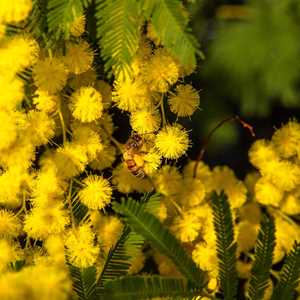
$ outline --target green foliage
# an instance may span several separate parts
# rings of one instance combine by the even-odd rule
[[[76,293],[80,300],[92,300],[96,299],[96,268],[93,266],[84,269],[76,267],[70,264],[68,264],[73,284],[73,289]]]
[[[180,0],[159,0],[153,5],[149,5],[148,10],[152,11],[151,20],[156,33],[165,47],[169,49],[172,54],[179,59],[182,65],[189,66],[194,66],[196,63],[196,53],[200,54],[199,50],[199,46],[196,39],[191,34],[187,26],[188,22],[188,17]]]
[[[148,212],[144,211],[143,205],[131,199],[127,199],[122,201],[120,204],[115,202],[113,205],[114,210],[124,216],[125,221],[130,225],[133,230],[140,234],[163,254],[169,257],[184,276],[189,280],[197,287],[202,288],[205,284],[205,278],[204,274],[187,254],[179,242],[167,229],[163,227],[159,220],[154,216]]]
[[[195,295],[199,295],[199,290],[194,289],[189,286],[186,280],[179,278],[172,278],[157,276],[129,276],[110,281],[105,284],[105,288],[99,296],[99,299],[120,299],[125,300],[148,299],[156,297],[167,297],[173,299],[182,299],[185,297],[190,297]]]
[[[248,292],[248,296],[250,300],[257,300],[262,299],[265,291],[269,283],[269,278],[270,270],[272,267],[273,253],[275,245],[275,227],[273,218],[264,216],[261,223],[260,229],[256,243],[255,248],[255,259],[252,266],[251,275],[249,282]]]
[[[47,8],[48,10],[47,15],[47,19],[48,29],[50,33],[58,38],[61,33],[65,37],[69,37],[69,29],[71,24],[75,19],[83,14],[83,6],[81,0],[48,0]]]
[[[144,243],[144,238],[132,231],[129,226],[125,226],[121,235],[114,248],[110,250],[105,263],[97,284],[101,288],[103,288],[104,284],[110,280],[114,280],[118,278],[127,274],[131,264],[130,260],[135,257],[137,252],[140,250]]]
[[[129,66],[138,48],[140,36],[141,19],[138,12],[138,2],[135,0],[118,0],[114,1],[108,0],[96,0],[96,12],[95,16],[97,20],[97,36],[99,39],[99,45],[101,49],[101,54],[105,62],[105,70],[108,71],[112,70],[117,75],[123,75],[127,74],[131,71]]]
[[[219,273],[220,287],[223,294],[225,300],[234,299],[236,295],[237,291],[238,279],[236,267],[236,252],[237,246],[235,241],[234,243],[234,235],[232,219],[230,207],[226,196],[223,191],[219,194],[213,192],[211,199],[211,204],[213,211],[213,218],[214,228],[216,236],[217,254],[219,266]]]
[[[222,24],[211,47],[211,54],[207,62],[205,75],[213,84],[218,86],[219,93],[218,97],[232,96],[239,103],[243,113],[266,115],[270,112],[273,102],[280,100],[284,106],[299,106],[297,83],[299,79],[300,66],[299,61],[300,45],[299,36],[300,32],[299,13],[297,18],[297,10],[292,5],[300,8],[299,1],[292,0],[280,1],[254,0],[249,2],[249,15],[246,20]]]
[[[294,299],[294,290],[297,286],[299,282],[300,278],[300,242],[295,242],[294,246],[288,255],[282,268],[280,275],[279,281],[275,287],[272,295],[271,300],[287,300]]]

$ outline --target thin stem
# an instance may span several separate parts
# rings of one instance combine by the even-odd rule
[[[167,197],[167,198],[170,202],[175,208],[178,214],[182,217],[184,216],[184,214],[181,207],[175,202],[177,201],[174,201],[171,197]]]
[[[166,126],[167,123],[166,120],[165,112],[164,107],[164,103],[163,98],[164,100],[164,96],[163,94],[160,102],[160,105],[162,117],[162,123],[163,127]]]
[[[69,190],[68,192],[67,199],[70,212],[71,218],[71,220],[72,228],[75,229],[75,220],[72,209],[72,202],[71,198],[72,192],[73,183],[73,179],[71,179],[70,182]]]
[[[58,109],[58,113],[60,120],[60,122],[62,127],[63,141],[64,146],[67,140],[66,137],[66,130],[64,121],[62,113],[60,108]]]

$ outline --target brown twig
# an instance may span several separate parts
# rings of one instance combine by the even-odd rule
[[[196,178],[197,174],[197,170],[199,163],[203,158],[204,155],[206,151],[210,140],[214,133],[227,122],[236,121],[240,123],[244,128],[248,129],[252,136],[253,137],[255,137],[255,135],[253,127],[249,124],[243,120],[237,115],[235,115],[226,118],[222,120],[210,131],[208,135],[205,139],[202,147],[197,155],[193,173],[193,177]]]

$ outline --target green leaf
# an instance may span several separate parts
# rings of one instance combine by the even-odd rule
[[[295,241],[295,243],[292,249],[286,258],[285,262],[280,273],[279,281],[275,287],[272,295],[271,300],[289,300],[294,299],[295,292],[293,292],[299,283],[300,277],[300,242]]]
[[[199,46],[195,37],[190,32],[189,28],[187,27],[188,19],[184,11],[181,1],[177,0],[159,0],[154,6],[149,5],[149,10],[153,9],[151,20],[155,31],[164,46],[168,48],[173,55],[177,57],[183,66],[194,66],[196,63],[196,54],[200,54]]]
[[[95,15],[97,22],[97,37],[99,40],[99,45],[101,49],[101,55],[105,62],[105,70],[110,72],[110,76],[112,71],[117,76],[121,75],[126,76],[131,73],[131,69],[130,65],[139,45],[141,23],[142,19],[139,15],[139,6],[136,0],[96,0],[96,11]]]
[[[73,291],[75,291],[78,296],[80,300],[92,300],[96,299],[96,268],[93,266],[86,268],[79,268],[68,263],[69,268],[73,284]]]
[[[256,243],[255,248],[255,257],[251,272],[251,276],[249,281],[248,294],[248,298],[252,300],[258,300],[262,299],[265,291],[269,283],[269,277],[270,271],[272,267],[273,253],[275,245],[275,227],[273,218],[271,217],[264,216],[261,223],[260,229]]]
[[[33,0],[31,13],[28,18],[25,26],[26,30],[30,32],[34,37],[39,38],[47,31],[47,20],[46,16],[47,12],[47,1],[43,0]]]
[[[124,216],[125,221],[129,224],[134,231],[140,234],[163,254],[169,257],[174,263],[183,275],[197,287],[201,288],[206,284],[205,279],[204,272],[198,268],[194,262],[186,252],[177,239],[164,227],[162,225],[158,219],[148,212],[144,211],[144,206],[131,199],[127,199],[122,201],[120,204],[115,202],[113,205],[114,210]]]
[[[72,199],[72,213],[74,217],[76,222],[79,223],[88,213],[88,208],[75,197],[76,198]]]
[[[189,286],[186,280],[179,278],[172,278],[157,276],[128,276],[112,281],[107,282],[103,291],[103,293],[99,295],[99,299],[120,299],[125,300],[148,299],[156,297],[165,297],[173,299],[182,299],[185,297],[189,297],[199,295],[201,291],[193,289]]]
[[[107,281],[113,280],[119,277],[126,275],[131,265],[131,259],[135,257],[137,253],[142,247],[144,243],[144,238],[132,231],[129,226],[125,226],[121,235],[115,246],[109,252],[104,266],[101,274],[97,283],[98,288],[102,288]]]
[[[48,11],[47,16],[47,21],[49,32],[56,36],[58,38],[62,33],[67,39],[69,36],[69,32],[70,26],[75,19],[83,14],[83,6],[81,0],[48,0],[48,4],[47,7]]]
[[[228,204],[227,196],[222,192],[219,194],[213,192],[211,200],[211,204],[213,212],[213,218],[214,228],[216,236],[217,252],[218,261],[219,267],[219,273],[220,287],[223,294],[225,300],[235,299],[237,291],[238,279],[236,267],[236,250],[237,246],[235,241],[234,243],[234,237],[232,217],[229,202]]]

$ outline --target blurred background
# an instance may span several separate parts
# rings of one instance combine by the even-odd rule
[[[205,59],[200,61],[196,73],[185,80],[191,82],[200,92],[201,109],[196,112],[191,119],[183,120],[184,125],[192,130],[193,144],[189,156],[194,158],[202,143],[204,138],[217,123],[231,115],[237,114],[254,127],[256,138],[270,138],[275,129],[290,119],[299,117],[300,110],[300,0],[255,0],[249,1],[191,0],[185,2],[191,15],[193,31],[201,43]],[[212,166],[218,164],[227,164],[233,168],[237,175],[241,178],[251,169],[248,159],[248,150],[254,139],[249,132],[237,123],[231,122],[224,125],[213,137],[203,159]]]

